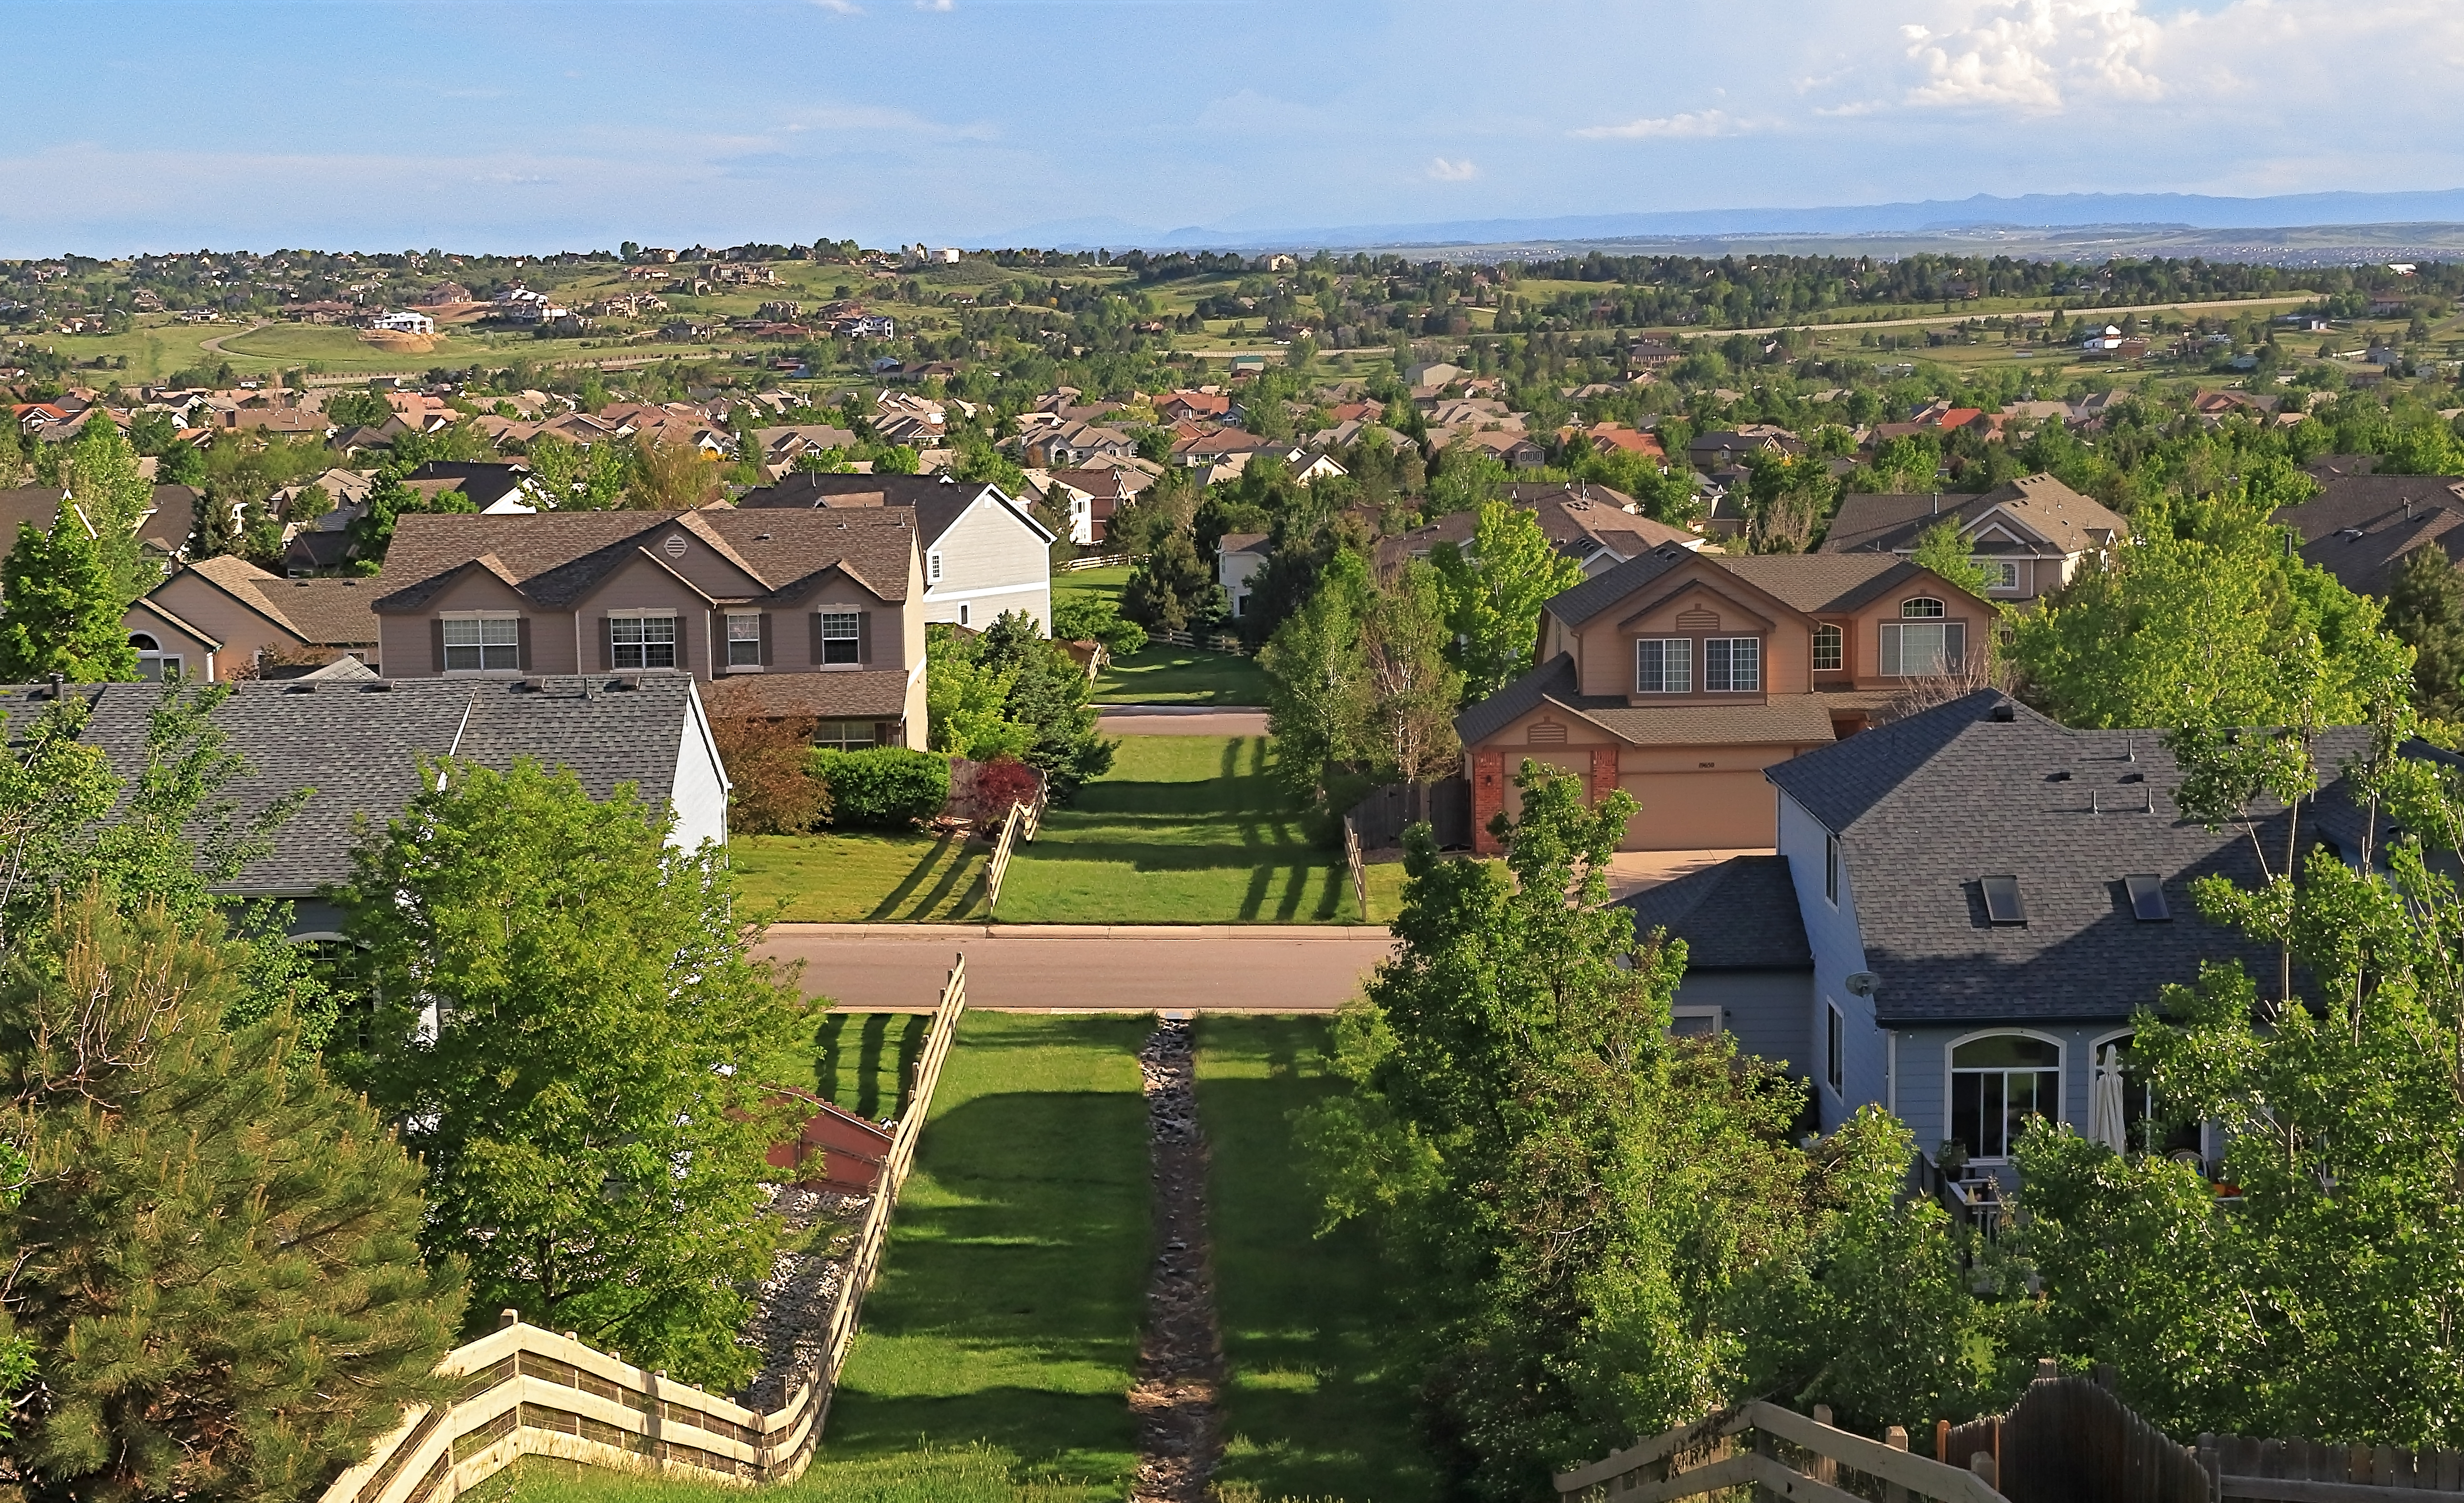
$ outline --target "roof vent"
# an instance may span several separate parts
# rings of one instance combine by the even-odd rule
[[[2154,874],[2133,874],[2125,876],[2123,880],[2135,919],[2144,922],[2169,922],[2170,916],[2161,877]]]
[[[2050,775],[2048,781],[2057,783],[2063,783],[2072,781],[2074,774],[2070,769],[2058,769]]]
[[[371,693],[385,693],[393,691],[394,685],[390,680],[380,679],[363,684],[362,691]]]
[[[2026,923],[2025,909],[2015,875],[1987,875],[1980,880],[1990,923],[1996,925],[2022,925]]]
[[[314,694],[319,686],[313,681],[298,681],[286,685],[283,692],[291,694]]]
[[[1995,702],[1990,713],[1990,719],[1998,723],[2013,723],[2015,719],[2015,708],[2012,702],[2006,699]]]

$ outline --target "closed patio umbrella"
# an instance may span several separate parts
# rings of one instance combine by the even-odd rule
[[[2127,1129],[2124,1111],[2125,1083],[2117,1047],[2108,1044],[2102,1050],[2096,1071],[2092,1091],[2089,1138],[2119,1153],[2128,1152]]]

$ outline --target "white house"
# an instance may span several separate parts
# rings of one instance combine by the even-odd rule
[[[434,321],[431,317],[417,312],[405,310],[388,312],[372,320],[370,325],[372,329],[417,335],[434,335]]]
[[[1050,633],[1050,546],[1057,536],[1035,519],[1025,503],[988,482],[961,482],[946,473],[930,475],[795,474],[737,497],[739,509],[912,507],[923,558],[924,619],[981,630],[1006,611],[1025,610]]]
[[[1219,541],[1218,576],[1231,616],[1237,619],[1244,616],[1253,580],[1265,564],[1270,552],[1269,539],[1267,534],[1226,534]]]

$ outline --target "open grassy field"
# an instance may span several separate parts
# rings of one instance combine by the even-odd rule
[[[1094,697],[1098,702],[1209,705],[1258,708],[1266,704],[1266,675],[1254,659],[1234,654],[1152,642],[1140,652],[1114,659],[1097,683]]]
[[[1289,1114],[1340,1087],[1326,1064],[1331,1024],[1326,1019],[1204,1017],[1198,1032],[1200,1115],[1210,1144],[1210,1212],[1221,1328],[1227,1369],[1221,1426],[1226,1448],[1215,1480],[1228,1496],[1335,1498],[1348,1503],[1414,1503],[1438,1496],[1438,1482],[1415,1443],[1409,1375],[1398,1369],[1388,1276],[1367,1236],[1355,1227],[1314,1239],[1320,1207],[1297,1167]]]
[[[751,912],[778,920],[820,922],[957,921],[980,917],[981,874],[989,853],[985,846],[922,834],[848,833],[740,837],[730,844],[730,861],[740,881],[742,896]]]
[[[1007,877],[998,917],[1004,922],[1148,923],[1359,922],[1340,854],[1309,845],[1297,808],[1268,775],[1268,745],[1264,738],[1123,737],[1112,772],[1083,788],[1074,807],[1047,812],[1039,840],[1018,850]]]

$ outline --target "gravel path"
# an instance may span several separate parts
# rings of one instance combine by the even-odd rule
[[[781,1248],[774,1256],[773,1270],[755,1293],[756,1309],[740,1339],[762,1352],[762,1366],[737,1402],[758,1412],[769,1412],[783,1404],[795,1372],[819,1362],[840,1286],[844,1259],[826,1254],[830,1244],[826,1237],[820,1245],[824,1251],[802,1251]],[[770,1202],[764,1213],[780,1218],[785,1240],[804,1241],[803,1234],[827,1221],[852,1229],[866,1212],[869,1197],[790,1185],[763,1186]]]
[[[1147,1320],[1131,1404],[1139,1424],[1139,1457],[1133,1503],[1207,1503],[1209,1477],[1221,1446],[1215,1407],[1221,1365],[1205,1217],[1206,1150],[1198,1121],[1192,1020],[1167,1013],[1139,1052],[1150,1122],[1155,1233],[1158,1243],[1151,1273]]]

